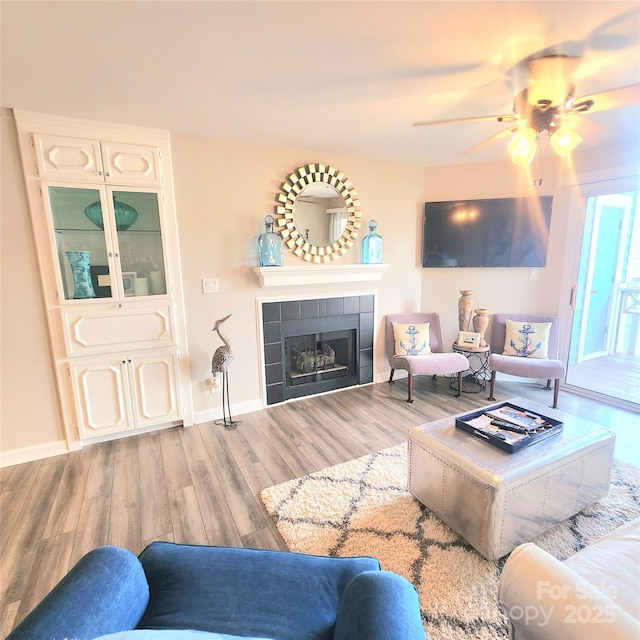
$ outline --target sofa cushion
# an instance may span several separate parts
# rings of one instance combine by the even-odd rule
[[[564,365],[562,361],[551,359],[537,359],[523,358],[498,354],[491,354],[489,358],[489,368],[506,374],[531,378],[544,379],[554,379],[561,378],[564,373]]]
[[[462,354],[452,353],[431,353],[424,356],[394,356],[391,363],[394,368],[401,369],[405,369],[416,375],[450,375],[468,369],[469,364],[467,359]]]
[[[149,607],[138,626],[145,629],[194,629],[221,633],[271,637],[280,640],[332,640],[340,598],[349,583],[356,575],[369,570],[379,570],[379,562],[372,558],[342,558],[320,557],[284,552],[222,547],[193,546],[154,541],[139,555],[150,587]]]
[[[501,607],[510,620],[511,637],[520,640],[625,640],[640,637],[640,626],[637,620],[599,589],[594,589],[591,584],[562,562],[533,543],[526,543],[519,546],[512,552],[504,566],[500,579],[498,598]]]
[[[138,629],[136,630],[124,631],[102,636],[94,640],[271,640],[266,638],[249,638],[245,636],[222,634],[193,630],[142,630]]]
[[[612,600],[636,619],[640,621],[640,518],[637,518],[596,541],[564,561],[565,565],[570,568],[596,588],[602,591]]]

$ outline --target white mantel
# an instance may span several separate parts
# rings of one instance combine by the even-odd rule
[[[288,286],[296,286],[316,284],[376,281],[381,280],[383,273],[390,266],[386,264],[351,264],[341,265],[319,264],[295,267],[254,267],[253,270],[258,278],[261,287]]]

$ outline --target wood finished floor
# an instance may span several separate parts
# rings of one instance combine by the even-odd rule
[[[406,380],[357,388],[277,406],[237,417],[243,421],[235,431],[226,431],[220,426],[205,424],[186,429],[174,428],[85,447],[80,451],[0,470],[0,606],[2,638],[34,607],[81,556],[98,545],[111,544],[123,546],[137,554],[152,540],[276,549],[286,549],[258,496],[263,488],[406,441],[408,430],[416,425],[487,404],[486,393],[465,394],[459,399],[453,396],[446,379],[416,378],[413,404],[406,404]],[[561,392],[559,408],[615,429],[618,435],[617,455],[623,454],[629,462],[638,461],[640,424],[637,414],[621,411],[596,402]],[[548,405],[552,395],[532,382],[498,383],[495,396],[498,401],[521,395]]]
[[[587,360],[578,364],[570,364],[567,371],[567,383],[585,389],[601,393],[633,403],[638,403],[640,398],[640,355],[617,353]]]

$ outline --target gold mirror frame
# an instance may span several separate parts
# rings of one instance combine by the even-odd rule
[[[308,164],[296,169],[283,184],[277,199],[276,213],[278,229],[285,243],[295,255],[307,262],[324,263],[340,259],[353,245],[353,241],[358,237],[361,224],[360,202],[356,191],[343,173],[334,167],[322,164]],[[333,187],[343,199],[347,213],[347,222],[341,237],[324,246],[317,246],[309,243],[295,226],[294,207],[297,196],[306,186],[314,183],[325,183]]]

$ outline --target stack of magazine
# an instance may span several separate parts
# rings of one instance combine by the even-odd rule
[[[547,438],[562,431],[563,423],[556,420],[509,403],[502,404],[488,407],[470,414],[456,418],[456,426],[476,436],[485,440],[491,444],[511,453]]]

